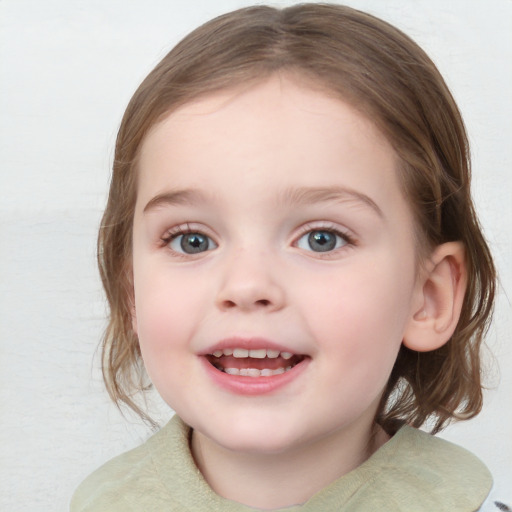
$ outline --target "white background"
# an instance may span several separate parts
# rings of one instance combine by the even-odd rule
[[[115,135],[125,105],[138,84],[173,44],[198,25],[216,15],[249,3],[235,0],[0,0],[0,489],[0,510],[10,511],[66,511],[72,491],[85,476],[109,458],[143,441],[150,432],[131,415],[124,419],[109,402],[101,383],[96,349],[105,323],[105,305],[95,265],[95,238],[106,196]],[[349,5],[366,10],[397,25],[422,45],[436,62],[453,91],[466,120],[474,157],[474,194],[483,225],[500,270],[501,282],[495,324],[488,341],[500,368],[488,358],[489,371],[485,411],[475,420],[448,428],[443,435],[469,448],[485,461],[495,475],[503,501],[512,502],[512,333],[510,298],[512,291],[512,155],[512,0],[346,0]],[[283,6],[292,2],[272,2]]]

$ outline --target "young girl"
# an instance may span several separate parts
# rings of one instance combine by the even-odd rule
[[[143,82],[128,105],[118,136],[110,194],[99,237],[99,267],[112,313],[104,341],[104,377],[110,395],[148,419],[132,397],[145,387],[144,369],[163,398],[176,413],[170,423],[140,447],[109,462],[86,479],[73,496],[71,511],[184,510],[425,511],[478,511],[489,494],[493,479],[481,461],[461,448],[417,429],[427,422],[434,434],[451,420],[475,417],[482,407],[479,348],[491,315],[496,273],[470,198],[468,144],[460,114],[439,72],[423,51],[402,32],[370,15],[342,6],[306,4],[280,10],[262,6],[244,9],[219,17],[196,30],[175,47]]]

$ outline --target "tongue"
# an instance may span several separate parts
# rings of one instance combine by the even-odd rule
[[[218,358],[212,357],[209,359],[212,364],[225,368],[233,368],[242,369],[242,368],[269,369],[274,370],[280,368],[285,368],[289,366],[293,366],[295,363],[295,357],[287,360],[281,357],[275,358],[265,358],[261,359],[248,357],[246,358],[236,358],[232,356],[222,356]]]

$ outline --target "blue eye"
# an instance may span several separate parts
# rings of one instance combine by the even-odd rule
[[[332,230],[318,229],[316,230],[312,230],[301,236],[297,243],[297,247],[310,251],[317,252],[328,252],[342,247],[348,243],[345,237],[338,233]]]
[[[218,246],[210,237],[198,232],[189,232],[175,235],[169,243],[169,247],[173,250],[179,253],[192,254],[196,254],[214,249]]]

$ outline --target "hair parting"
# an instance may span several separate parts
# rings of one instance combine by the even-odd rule
[[[255,83],[277,73],[293,75],[308,87],[315,88],[347,102],[372,121],[392,145],[399,159],[398,171],[402,188],[415,217],[420,262],[440,243],[459,240],[465,245],[468,285],[458,326],[448,343],[434,351],[419,353],[402,346],[381,401],[377,422],[391,432],[399,421],[419,426],[428,421],[433,422],[432,432],[438,432],[452,419],[466,419],[478,414],[482,405],[480,348],[491,318],[496,278],[493,262],[475,213],[471,197],[469,144],[461,116],[454,100],[438,70],[428,56],[407,36],[391,25],[370,15],[344,6],[325,4],[302,4],[280,9],[264,6],[245,8],[221,16],[198,28],[171,50],[140,85],[126,109],[117,138],[110,191],[98,238],[98,263],[110,310],[109,323],[103,339],[103,373],[108,393],[117,404],[124,403],[151,424],[150,418],[135,401],[136,392],[147,388],[138,342],[132,328],[133,294],[131,271],[132,224],[137,191],[137,161],[143,143],[151,128],[179,106],[215,91]]]

